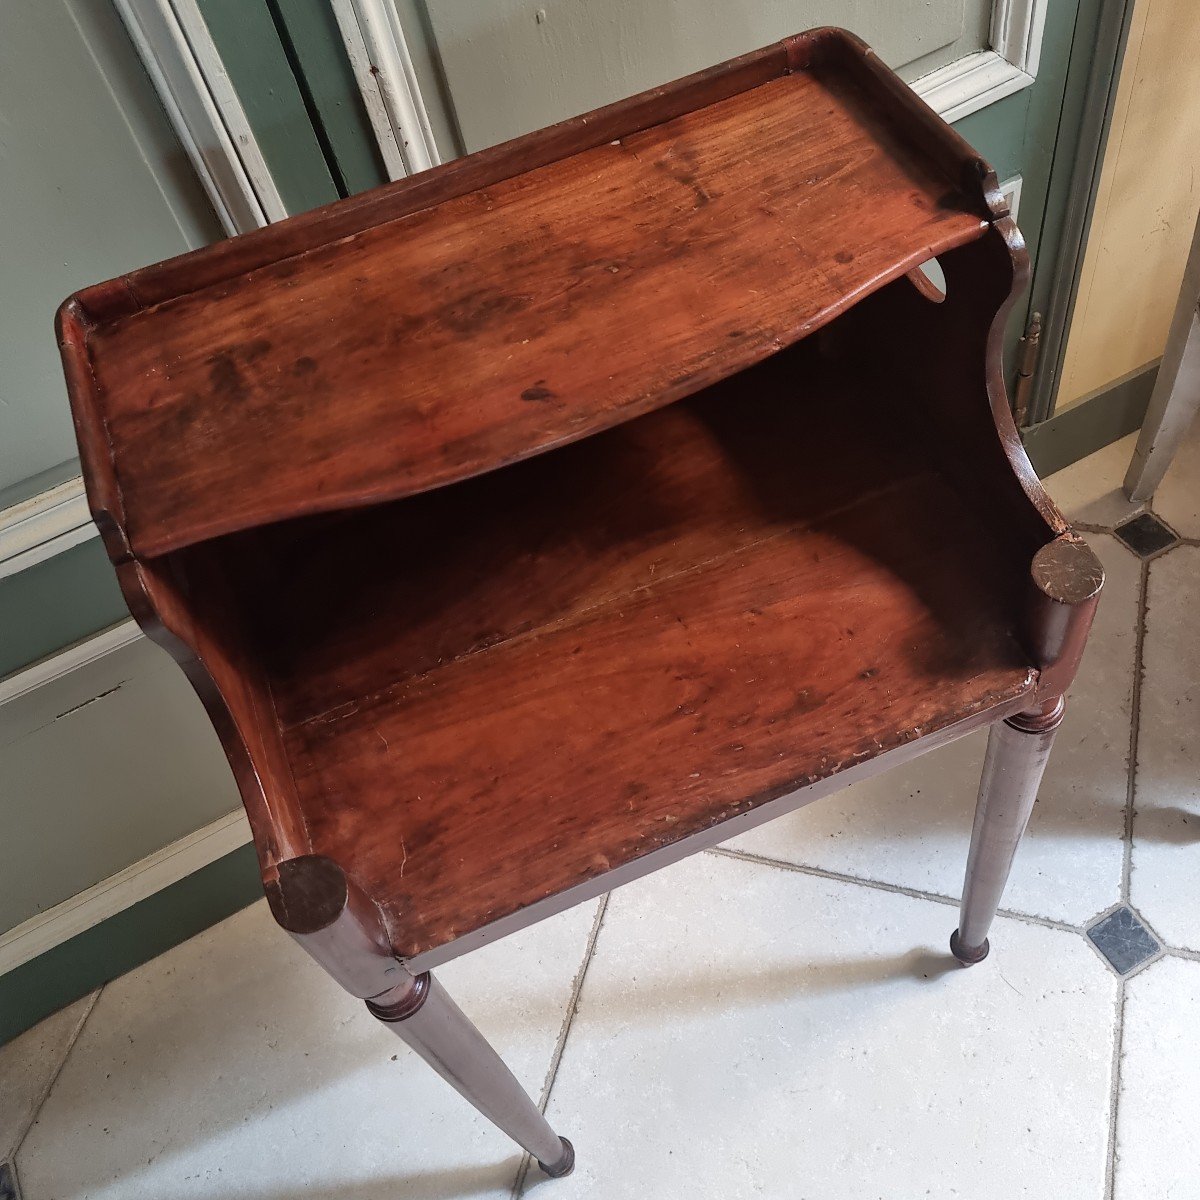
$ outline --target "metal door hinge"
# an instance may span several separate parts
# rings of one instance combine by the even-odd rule
[[[1042,315],[1034,311],[1024,336],[1019,341],[1018,371],[1013,400],[1013,411],[1014,421],[1018,429],[1025,424],[1033,382],[1038,363],[1042,325]]]

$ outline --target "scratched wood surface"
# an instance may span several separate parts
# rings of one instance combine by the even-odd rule
[[[305,820],[315,849],[347,864],[385,911],[403,954],[419,953],[791,789],[815,781],[1030,690],[1035,675],[1018,643],[1001,547],[962,513],[949,484],[871,388],[854,389],[854,363],[823,363],[807,345],[696,397],[547,456],[394,508],[387,514],[399,554],[368,571],[372,583],[349,596],[317,580],[365,548],[347,523],[319,521],[284,531],[294,545],[270,586],[246,589],[267,654]],[[303,602],[279,605],[280,589]]]
[[[798,71],[668,122],[262,269],[92,329],[88,346],[134,550],[147,555],[267,520],[408,494],[533,454],[682,396],[807,334],[867,292],[931,255],[981,236],[980,204],[907,146],[876,97],[853,82]]]
[[[366,510],[300,520],[249,531],[221,542],[233,555],[228,566],[255,624],[256,644],[271,674],[271,690],[283,724],[291,726],[496,642],[557,623],[737,549],[861,500],[865,492],[891,488],[926,468],[910,406],[882,407],[850,382],[862,364],[829,361],[808,340],[693,398],[537,458],[433,492]],[[811,461],[818,446],[821,458],[857,424],[854,470],[830,471]]]
[[[134,616],[175,655],[204,699],[235,771],[268,884],[282,860],[326,853],[381,907],[402,956],[430,951],[779,796],[970,721],[1013,711],[1041,685],[1028,625],[1031,556],[1066,526],[1031,474],[1007,413],[1000,359],[1004,316],[1026,268],[1020,240],[986,165],[852,37],[824,29],[314,214],[87,289],[60,310],[59,334],[90,502]],[[942,256],[949,294],[937,304],[905,275],[932,253]]]

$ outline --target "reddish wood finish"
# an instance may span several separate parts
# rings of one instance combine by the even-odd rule
[[[799,71],[693,112],[250,273],[155,305],[93,329],[87,341],[133,549],[147,557],[264,521],[406,495],[511,462],[670,402],[805,336],[867,293],[933,255],[981,236],[983,203],[901,146],[890,112],[856,81]]]
[[[956,497],[907,426],[852,383],[861,370],[853,361],[825,361],[809,343],[691,399],[537,460],[360,517],[311,519],[235,538],[234,563],[268,668],[315,851],[347,863],[382,906],[398,950],[410,956],[441,946],[478,921],[491,921],[776,796],[1032,689],[1034,673],[1019,645],[1002,539],[955,515]],[[797,474],[798,447],[822,446]]]
[[[1036,704],[1070,681],[1095,597],[1074,605],[1091,566],[1074,561],[1031,582],[1030,563],[1067,528],[1031,473],[1008,415],[999,359],[1003,321],[1027,264],[989,169],[854,38],[820,30],[445,168],[81,293],[60,312],[60,337],[90,501],[135,616],[179,658],[205,700],[235,769],[276,912],[289,912],[290,862],[326,855],[401,956],[452,958],[457,944],[646,864],[783,795]],[[949,294],[936,304],[905,276],[932,252],[943,256]]]

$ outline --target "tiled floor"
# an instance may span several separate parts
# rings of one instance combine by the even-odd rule
[[[1137,513],[1116,491],[1132,447],[1129,439],[1051,479],[1051,491],[1086,531],[1109,573],[1097,626],[985,964],[965,972],[945,952],[964,864],[983,739],[962,742],[459,961],[439,974],[578,1149],[576,1174],[555,1183],[527,1171],[521,1155],[278,933],[260,904],[134,972],[0,1051],[0,1158],[14,1162],[25,1200],[239,1198],[250,1200],[386,1200],[391,1197],[791,1197],[818,1200],[919,1197],[1200,1200],[1200,522],[1200,432],[1159,491],[1154,508],[1183,539],[1144,558],[1125,545],[1154,546],[1158,529],[1112,530]]]

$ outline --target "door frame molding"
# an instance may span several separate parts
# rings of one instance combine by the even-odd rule
[[[394,181],[439,164],[441,160],[398,12],[392,0],[330,0],[367,114],[390,180]]]
[[[1036,80],[1049,0],[995,0],[992,12],[989,49],[977,51],[917,79],[910,86],[948,122],[954,122],[1030,86]]]
[[[411,61],[395,0],[332,0],[381,154],[394,180],[392,164],[412,152],[416,157],[430,152],[430,166],[438,161],[426,109]],[[911,82],[912,89],[947,121],[954,122],[1033,84],[1037,74],[1049,0],[993,0],[988,48],[970,53]],[[410,162],[406,174],[425,168]]]
[[[241,806],[230,812],[5,931],[0,931],[0,977],[231,853],[251,840],[249,825]],[[6,705],[18,703],[40,690],[145,638],[135,620],[128,619],[0,680],[0,713]]]
[[[1054,264],[1043,324],[1039,365],[1034,377],[1026,430],[1032,430],[1054,416],[1070,328],[1076,305],[1086,249],[1102,175],[1104,161],[1136,0],[1118,0],[1102,6],[1087,82],[1079,140],[1071,171],[1062,242]]]
[[[109,877],[0,934],[0,973],[1,977],[235,851],[252,840],[246,813],[239,808],[166,846]]]
[[[113,0],[176,133],[227,234],[243,233],[289,215],[246,115],[195,0]]]

